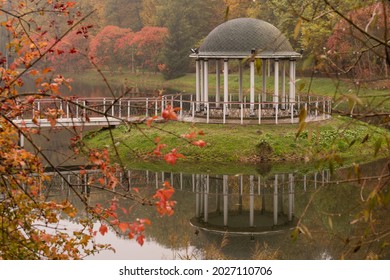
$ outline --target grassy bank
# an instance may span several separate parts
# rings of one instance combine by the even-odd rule
[[[300,77],[298,73],[298,78],[296,86],[297,92],[305,94],[309,93],[329,96],[335,99],[335,108],[344,111],[349,111],[351,105],[355,102],[362,103],[360,107],[366,111],[370,109],[381,112],[390,110],[390,102],[386,101],[390,85],[388,81],[379,81],[368,83],[354,83],[347,79],[341,80],[319,77]],[[180,92],[195,93],[195,74],[191,73],[187,74],[182,77],[171,80],[164,80],[163,76],[159,73],[142,72],[138,73],[132,73],[127,70],[112,72],[102,72],[109,83],[118,87],[124,85],[130,88],[135,88],[144,93],[150,93],[158,90],[163,90],[167,93],[175,93]],[[101,75],[95,71],[89,70],[75,76],[73,72],[67,75],[74,78],[74,81],[91,87],[98,86],[106,86]],[[229,89],[230,93],[234,94],[238,92],[239,82],[238,73],[231,73],[229,76]],[[209,94],[212,95],[215,91],[216,75],[210,72],[209,77]],[[249,95],[249,73],[244,73],[243,82],[244,94]],[[273,92],[274,82],[274,77],[267,77],[267,92]],[[256,77],[256,92],[259,93],[262,91],[261,77]],[[341,95],[353,96],[350,100],[340,101]],[[223,86],[223,75],[221,75],[221,86]],[[285,85],[288,89],[288,77]]]
[[[186,157],[178,161],[183,165],[179,168],[193,168],[194,164],[201,165],[207,170],[212,169],[216,164],[220,167],[227,163],[234,163],[238,170],[246,168],[246,164],[259,163],[263,164],[282,162],[290,165],[311,163],[311,166],[326,165],[336,166],[346,164],[366,162],[374,159],[379,156],[387,155],[388,151],[384,144],[389,133],[385,130],[343,117],[335,117],[329,121],[308,124],[306,129],[297,137],[298,125],[254,125],[242,126],[238,125],[192,124],[177,122],[171,122],[160,124],[155,124],[150,128],[145,125],[134,125],[130,127],[120,126],[112,131],[115,140],[112,144],[109,130],[90,133],[86,138],[88,144],[97,147],[109,147],[113,152],[113,144],[117,148],[122,159],[128,164],[133,166],[150,168],[163,162],[163,158],[155,156],[153,152],[156,147],[155,141],[157,136],[166,147],[161,150],[163,155],[175,149]],[[192,144],[195,139],[202,139],[208,144],[204,147],[199,147]],[[191,133],[197,132],[196,138],[189,140],[180,136]]]
[[[129,87],[136,87],[142,90],[169,89],[173,91],[195,93],[195,73],[189,73],[179,78],[170,80],[165,80],[161,74],[148,72],[132,73],[127,70],[114,72],[103,72],[109,83],[113,85],[126,85]],[[388,89],[384,88],[388,83],[380,82],[382,83],[352,83],[348,80],[341,80],[319,77],[300,77],[298,74],[297,87],[297,91],[303,93],[312,93],[330,96],[337,96],[341,93],[345,94],[350,93],[355,93],[363,97],[369,95],[382,95],[388,93]],[[81,82],[87,85],[105,85],[102,76],[95,71],[91,70],[78,74],[72,78],[77,82]],[[238,92],[239,82],[238,73],[231,73],[229,76],[229,88],[231,92]],[[213,73],[209,73],[209,93],[213,94],[216,82],[216,75]],[[243,82],[244,93],[249,93],[248,89],[250,84],[249,73],[244,73]],[[267,78],[267,89],[273,93],[274,80],[272,76]],[[257,76],[257,80],[256,87],[257,91],[261,91],[261,77]],[[223,75],[221,75],[221,85],[223,85]],[[69,73],[69,76],[73,77],[73,73]],[[286,83],[288,87],[288,77]]]

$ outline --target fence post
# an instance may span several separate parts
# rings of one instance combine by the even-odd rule
[[[79,103],[77,99],[76,102],[76,118],[79,118]]]
[[[145,113],[147,118],[149,116],[148,109],[149,104],[149,100],[150,99],[146,98],[146,109],[145,107],[146,111]]]
[[[326,100],[325,102],[325,96],[322,101],[323,103],[323,118],[325,121],[326,117],[326,102],[325,104]]]
[[[240,106],[240,120],[241,126],[243,123],[243,114],[244,116],[243,108],[243,104],[241,101]]]
[[[207,123],[209,123],[210,113],[210,109],[209,102],[205,103],[207,104],[206,112],[207,116]]]
[[[182,94],[180,94],[180,120],[182,120],[183,114],[183,105]]]
[[[278,124],[278,120],[279,108],[279,104],[277,103],[275,107],[275,124]]]
[[[121,104],[122,106],[122,101],[120,98],[119,103],[119,118],[123,117],[122,116],[122,109]]]
[[[114,116],[115,112],[115,106],[114,101],[116,100],[112,100],[111,104],[112,114],[111,112],[112,116]]]
[[[130,119],[131,113],[131,102],[132,101],[128,100],[127,105],[127,111],[128,119]]]
[[[258,124],[261,124],[261,119],[262,115],[261,117],[262,111],[262,105],[260,101],[258,104]]]
[[[84,106],[83,111],[83,115],[85,119],[86,117],[86,100],[84,100],[83,103],[83,108]]]

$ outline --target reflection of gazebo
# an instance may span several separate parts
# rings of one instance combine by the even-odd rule
[[[235,234],[246,235],[262,234],[281,231],[294,227],[295,223],[293,212],[294,210],[294,197],[295,195],[294,178],[291,173],[288,177],[288,187],[287,198],[283,190],[281,193],[281,176],[284,181],[284,175],[275,174],[273,181],[273,193],[266,195],[259,190],[256,195],[255,186],[255,176],[249,175],[249,193],[244,194],[244,190],[242,176],[241,178],[238,191],[233,191],[232,185],[229,190],[228,176],[223,174],[222,185],[222,190],[216,187],[215,193],[210,193],[210,181],[209,176],[203,177],[204,180],[195,180],[196,184],[195,190],[196,194],[195,205],[196,213],[195,217],[191,219],[191,224],[197,228],[218,233],[222,233],[227,232]],[[261,208],[255,205],[257,198],[261,198],[260,204]],[[238,194],[238,201],[231,201],[236,194]],[[215,210],[210,209],[214,203]],[[245,203],[248,207],[242,207]],[[286,208],[288,213],[284,212]]]
[[[253,118],[262,113],[266,117],[266,109],[272,113],[273,118],[291,118],[292,122],[299,112],[301,106],[305,106],[296,96],[295,87],[296,59],[302,55],[294,51],[286,37],[274,26],[262,20],[247,18],[240,18],[225,22],[214,29],[205,39],[201,46],[197,49],[192,49],[191,57],[196,59],[196,112],[212,115],[217,112],[224,117],[235,113],[231,108],[236,108],[238,118]],[[229,99],[229,64],[230,60],[238,60],[239,81],[238,102],[234,104]],[[209,97],[209,64],[211,60],[215,61],[216,74],[215,101],[211,101]],[[243,63],[249,63],[250,72],[249,102],[245,100],[243,93]],[[267,94],[266,86],[267,82],[267,74],[272,64],[274,71],[274,88],[272,94]],[[262,88],[260,94],[255,94],[255,67],[260,68],[261,60]],[[221,86],[220,67],[220,61],[223,61],[223,99],[221,99],[220,84]],[[287,69],[289,82],[286,87],[286,75]]]

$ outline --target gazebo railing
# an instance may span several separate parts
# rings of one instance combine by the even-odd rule
[[[295,123],[299,122],[299,116],[304,109],[306,116],[306,121],[323,120],[327,119],[331,116],[332,104],[331,98],[327,97],[304,95],[297,95],[295,100],[280,102],[249,102],[244,98],[243,102],[235,101],[226,102],[222,101],[193,101],[194,97],[192,95],[189,100],[183,95],[178,96],[164,96],[166,104],[171,104],[172,106],[181,108],[179,114],[179,118],[184,121],[204,122],[209,123],[228,123],[230,122],[243,124],[248,123],[275,123],[284,122]]]

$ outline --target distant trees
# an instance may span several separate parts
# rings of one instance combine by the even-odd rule
[[[156,71],[159,64],[161,64],[162,59],[161,56],[165,41],[168,34],[167,28],[163,27],[157,27],[147,26],[135,34],[130,44],[136,51],[136,59],[138,64],[141,68],[146,69],[153,71]]]
[[[146,70],[156,71],[158,65],[161,61],[160,57],[162,48],[167,34],[167,28],[147,26],[135,33],[128,29],[120,28],[116,26],[107,26],[100,31],[91,41],[90,46],[90,57],[95,60],[96,64],[101,67],[108,65],[119,67],[130,67],[134,69],[138,66]]]
[[[116,41],[132,32],[130,28],[122,28],[115,26],[110,25],[105,27],[91,40],[89,56],[95,61],[97,65],[102,66],[107,66],[112,67],[113,65],[117,65],[121,63],[121,57],[116,56],[114,51],[115,47]]]
[[[368,36],[357,29],[351,26],[347,20],[341,19],[337,24],[333,30],[332,34],[328,39],[326,46],[328,50],[327,53],[333,69],[343,72],[350,72],[355,77],[363,78],[384,77],[388,77],[388,66],[386,62],[386,50],[385,46],[377,42],[375,39]],[[384,42],[390,38],[390,5],[385,5],[385,3],[378,3],[350,12],[347,17],[363,30],[373,36]]]

